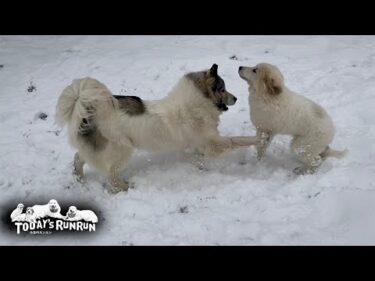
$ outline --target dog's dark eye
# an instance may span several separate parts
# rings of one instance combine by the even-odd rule
[[[252,70],[254,71],[252,72],[256,73],[257,72],[257,68],[256,68]]]

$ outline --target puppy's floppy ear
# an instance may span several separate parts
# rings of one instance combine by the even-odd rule
[[[216,77],[217,75],[218,66],[217,64],[213,64],[209,72],[211,76]]]
[[[263,79],[267,93],[271,95],[279,95],[282,91],[282,84],[276,79],[272,77],[267,73],[265,73],[265,75]]]

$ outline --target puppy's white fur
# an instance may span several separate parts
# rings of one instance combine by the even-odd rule
[[[285,86],[283,76],[277,67],[270,64],[262,63],[252,67],[240,67],[239,71],[240,77],[247,81],[249,85],[249,95],[250,117],[257,130],[257,135],[261,140],[257,147],[258,159],[261,159],[273,137],[278,134],[290,135],[294,137],[291,143],[291,149],[304,164],[304,168],[298,168],[295,172],[299,173],[310,172],[314,172],[326,157],[331,156],[340,158],[345,155],[346,151],[336,151],[329,148],[335,134],[335,129],[332,120],[325,110],[319,105],[312,101],[292,91]]]

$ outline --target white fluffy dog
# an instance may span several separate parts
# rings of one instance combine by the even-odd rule
[[[329,145],[332,141],[334,137],[335,131],[333,123],[330,117],[324,109],[314,102],[290,90],[285,86],[283,76],[277,67],[273,65],[265,63],[261,63],[253,67],[239,67],[239,76],[249,83],[249,93],[250,115],[252,123],[255,125],[260,142],[257,146],[257,151],[258,159],[261,159],[274,136],[278,134],[292,135],[291,149],[305,166],[294,169],[296,174],[314,173],[325,158],[331,156],[339,158],[345,155],[346,151],[337,151],[330,149]]]
[[[26,221],[27,222],[31,222],[35,223],[36,222],[36,218],[34,214],[34,210],[30,207],[27,207],[26,212],[27,213],[20,213],[12,219],[12,222],[22,222]]]
[[[12,219],[12,222],[19,222],[28,221],[27,214],[25,213],[21,213],[23,214],[20,214]]]
[[[207,156],[218,156],[238,148],[257,144],[257,137],[225,137],[220,135],[218,129],[220,114],[228,109],[227,105],[232,105],[236,102],[236,98],[226,90],[224,81],[217,73],[218,66],[214,64],[209,70],[189,73],[183,76],[167,97],[160,100],[146,101],[134,96],[113,96],[106,86],[94,79],[88,78],[76,80],[69,86],[65,88],[58,101],[56,111],[56,121],[60,125],[68,124],[70,142],[79,151],[75,154],[74,163],[74,173],[81,179],[83,175],[83,164],[87,163],[108,174],[113,193],[128,189],[128,183],[121,178],[121,171],[125,169],[135,148],[153,152],[164,152],[191,149]]]
[[[35,223],[37,218],[35,213],[33,209],[31,208],[33,207],[28,207],[26,211],[26,212],[25,216],[24,221],[30,222],[34,222]]]
[[[11,216],[10,215],[12,222],[16,221],[17,217],[18,217],[22,214],[24,206],[21,202],[20,204],[18,204],[16,209],[12,211]]]
[[[65,218],[66,220],[71,221],[76,221],[83,220],[89,222],[97,223],[98,221],[98,219],[96,215],[93,211],[89,210],[79,210],[74,206],[70,206]]]
[[[62,219],[63,217],[60,212],[61,212],[61,209],[57,201],[53,199],[51,200],[50,200],[48,204],[42,205],[35,205],[32,207],[31,207],[34,213],[34,217],[37,218],[37,219],[47,217],[45,216]]]

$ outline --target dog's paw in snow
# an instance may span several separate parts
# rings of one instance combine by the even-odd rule
[[[295,167],[297,168],[293,169],[294,174],[299,175],[311,175],[315,173],[316,173],[316,168],[302,167]]]

